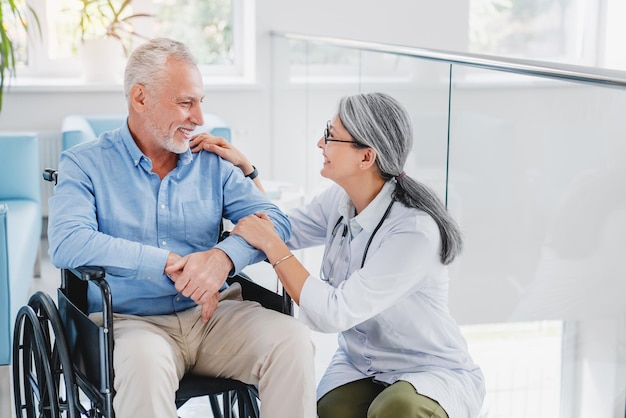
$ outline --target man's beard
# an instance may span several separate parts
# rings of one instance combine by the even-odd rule
[[[175,139],[175,135],[178,129],[178,128],[172,132],[165,132],[150,122],[149,129],[153,137],[158,138],[163,145],[164,149],[177,154],[181,154],[185,152],[189,149],[189,141],[183,141],[181,142]]]
[[[175,139],[173,134],[168,134],[163,142],[164,148],[172,152],[177,154],[181,154],[185,152],[189,149],[189,142],[187,141],[180,142]]]

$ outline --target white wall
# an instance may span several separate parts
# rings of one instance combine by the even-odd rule
[[[233,140],[246,152],[251,155],[256,165],[267,178],[272,178],[272,167],[286,157],[278,147],[272,155],[271,138],[271,40],[269,35],[271,30],[335,36],[388,43],[456,50],[464,50],[467,42],[467,2],[412,0],[390,0],[383,3],[372,0],[345,0],[341,1],[321,0],[315,2],[300,0],[265,0],[256,2],[257,62],[258,84],[253,86],[221,85],[208,85],[204,107],[206,112],[215,112],[233,127]],[[22,130],[52,132],[59,131],[63,116],[72,113],[121,113],[126,109],[121,87],[110,86],[93,88],[83,87],[26,87],[15,85],[4,94],[4,104],[0,117],[0,130]]]
[[[383,2],[376,0],[320,0],[316,1],[304,0],[264,0],[257,3],[257,31],[259,42],[259,60],[262,82],[266,81],[267,74],[263,72],[270,67],[264,62],[270,56],[268,34],[271,30],[278,31],[328,36],[391,44],[456,51],[466,51],[468,42],[468,23],[469,1],[442,0],[437,2],[422,0],[388,0]]]

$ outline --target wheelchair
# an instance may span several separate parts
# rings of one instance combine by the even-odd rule
[[[61,286],[57,290],[58,307],[49,294],[39,291],[32,295],[28,303],[19,310],[14,327],[13,354],[13,376],[15,413],[17,418],[61,417],[72,418],[114,418],[113,401],[114,395],[113,347],[115,342],[113,328],[112,295],[102,267],[82,267],[75,269],[61,269]],[[213,416],[217,418],[257,418],[259,414],[259,394],[256,386],[232,379],[203,376],[187,373],[180,382],[176,397],[176,405],[178,409],[191,398],[207,396]],[[228,279],[229,285],[240,283],[243,299],[256,301],[266,308],[293,316],[293,303],[287,292],[276,293],[253,282],[244,273]],[[103,308],[101,326],[89,319],[87,307],[87,289],[89,282],[96,284],[100,290]],[[55,182],[57,172],[47,168],[44,172],[44,179]]]

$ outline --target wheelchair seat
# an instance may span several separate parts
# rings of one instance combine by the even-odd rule
[[[77,269],[62,269],[62,283],[58,291],[58,309],[48,294],[37,291],[19,311],[14,332],[13,361],[14,394],[17,418],[39,416],[44,411],[54,410],[59,413],[48,415],[55,417],[65,410],[68,417],[114,417],[112,403],[115,393],[113,388],[114,374],[112,358],[114,338],[110,291],[103,268],[86,267]],[[203,376],[187,373],[181,381],[176,396],[176,405],[178,409],[188,400],[201,396],[207,396],[214,417],[231,417],[235,408],[238,417],[255,418],[259,416],[259,394],[256,386],[232,379]],[[287,294],[280,295],[254,283],[243,274],[228,279],[229,284],[238,283],[242,286],[243,298],[257,301],[267,308],[291,314],[292,301]],[[95,282],[101,290],[103,301],[103,323],[100,327],[90,320],[87,311],[87,281]],[[89,399],[90,405],[86,407],[79,401],[81,392]]]

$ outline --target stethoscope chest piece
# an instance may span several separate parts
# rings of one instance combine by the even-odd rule
[[[329,242],[325,249],[322,262],[321,275],[322,280],[332,283],[334,282],[333,274],[336,263],[344,247],[344,242],[349,231],[347,223],[343,223],[344,216],[340,216],[333,228]],[[394,201],[393,198],[387,208],[368,240],[364,250],[360,267],[363,268],[367,255],[370,246],[374,236],[378,231],[389,214]],[[338,245],[334,245],[338,231],[340,226],[343,226],[340,238]],[[329,265],[327,275],[325,272],[326,267],[329,262],[329,255],[334,252],[333,258]]]

